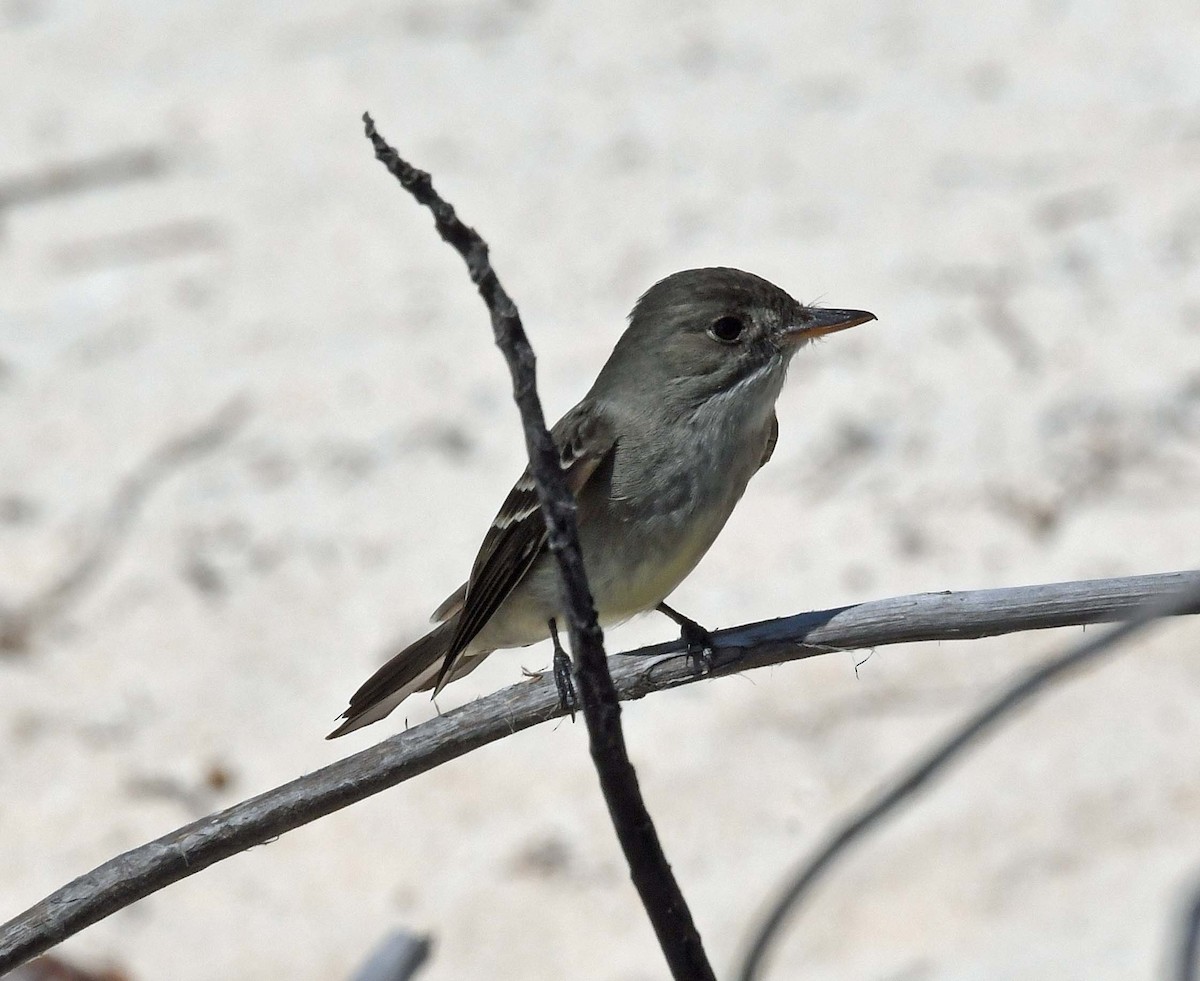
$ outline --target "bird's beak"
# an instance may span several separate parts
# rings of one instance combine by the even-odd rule
[[[844,330],[877,319],[873,313],[857,310],[809,308],[807,312],[809,316],[805,321],[788,327],[785,331],[785,337],[789,340],[811,339]]]

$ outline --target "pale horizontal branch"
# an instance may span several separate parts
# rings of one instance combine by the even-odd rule
[[[368,749],[184,827],[115,858],[80,877],[0,927],[0,974],[125,906],[217,862],[411,778],[474,749],[562,714],[553,682],[548,678],[514,685],[392,737]],[[717,631],[717,652],[712,674],[727,674],[838,650],[870,648],[905,642],[968,639],[1038,629],[1123,620],[1148,601],[1191,585],[1200,587],[1200,570],[1112,579],[978,591],[930,593],[880,600]],[[642,649],[610,659],[613,679],[623,701],[700,680],[677,642]]]

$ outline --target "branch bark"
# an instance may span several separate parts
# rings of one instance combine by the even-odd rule
[[[0,927],[0,975],[135,901],[222,860],[416,776],[467,752],[563,715],[552,680],[545,678],[514,685],[394,736],[370,748],[186,826],[114,858],[74,880]],[[1185,588],[1200,588],[1200,570],[994,590],[916,594],[809,613],[717,631],[714,675],[725,675],[822,654],[909,642],[969,639],[1038,629],[1126,620],[1147,602]],[[609,665],[619,697],[627,701],[703,679],[690,665],[679,642],[646,647],[611,659]],[[1200,613],[1200,604],[1180,612]]]
[[[689,908],[667,860],[629,758],[621,724],[619,699],[612,680],[578,541],[575,500],[567,486],[558,451],[548,431],[536,387],[535,357],[517,310],[491,266],[487,244],[433,188],[430,175],[411,166],[379,135],[369,114],[364,114],[365,131],[378,159],[411,195],[433,213],[439,236],[459,252],[490,313],[495,341],[505,357],[513,382],[513,395],[521,415],[530,467],[548,533],[548,544],[558,563],[573,655],[574,674],[589,738],[590,751],[608,810],[633,880],[672,973],[678,981],[716,981]]]

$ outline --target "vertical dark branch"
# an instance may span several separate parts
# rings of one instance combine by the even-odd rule
[[[365,130],[378,159],[418,202],[431,210],[439,236],[459,252],[490,313],[494,336],[512,374],[514,398],[521,414],[532,475],[547,524],[549,546],[559,563],[577,682],[592,755],[609,812],[636,886],[675,979],[715,979],[689,910],[668,863],[642,796],[624,741],[617,693],[607,667],[603,639],[586,579],[576,528],[575,502],[566,485],[555,446],[547,430],[536,388],[535,358],[517,310],[491,266],[485,241],[433,190],[430,175],[411,166],[379,135],[369,114],[364,114]]]

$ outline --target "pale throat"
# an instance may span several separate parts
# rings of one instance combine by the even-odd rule
[[[708,433],[713,440],[754,439],[765,431],[770,422],[774,407],[786,379],[788,360],[781,356],[759,366],[728,388],[707,399],[694,410],[689,421],[692,428],[701,434]]]

